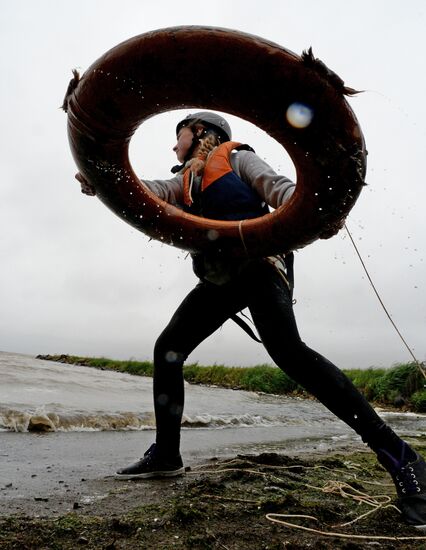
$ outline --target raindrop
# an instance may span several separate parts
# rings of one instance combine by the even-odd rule
[[[166,405],[169,400],[168,396],[165,394],[160,394],[157,399],[157,403],[160,405]],[[158,518],[154,518],[154,521],[158,521]]]
[[[286,112],[286,118],[290,125],[296,128],[305,128],[311,124],[314,114],[312,109],[308,106],[302,103],[295,102],[291,104],[288,108]]]
[[[211,241],[212,241],[216,240],[219,236],[219,235],[218,231],[212,229],[207,232],[207,238]],[[181,238],[182,240],[182,237]]]

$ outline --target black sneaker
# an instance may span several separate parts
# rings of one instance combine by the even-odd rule
[[[378,459],[391,475],[395,484],[398,496],[397,505],[401,511],[403,516],[407,523],[421,530],[426,530],[426,463],[422,457],[405,443],[399,461],[386,451],[380,449],[377,453]]]
[[[132,479],[145,479],[157,477],[172,477],[184,474],[185,470],[180,454],[172,459],[159,456],[156,450],[156,444],[154,443],[145,453],[143,458],[130,466],[117,471],[115,477],[119,479],[127,480]]]

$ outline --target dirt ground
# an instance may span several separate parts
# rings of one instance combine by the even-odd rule
[[[109,478],[92,481],[91,493],[99,495],[96,499],[75,501],[69,513],[55,513],[55,503],[51,501],[44,515],[32,497],[23,502],[20,511],[0,518],[0,549],[74,549],[79,547],[110,550],[123,549],[272,550],[277,549],[356,549],[376,547],[383,549],[403,549],[426,548],[426,534],[404,524],[397,509],[387,505],[395,498],[395,490],[389,477],[368,452],[290,457],[273,453],[257,455],[241,455],[231,459],[212,459],[191,468],[182,478],[142,481],[120,481]],[[274,519],[288,522],[317,530],[312,532],[276,523]],[[302,514],[314,518],[281,518],[279,514]],[[340,533],[345,536],[321,534]]]

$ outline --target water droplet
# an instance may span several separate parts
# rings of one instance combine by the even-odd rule
[[[302,103],[296,102],[291,104],[288,108],[286,112],[286,118],[289,124],[294,127],[300,129],[305,128],[311,124],[314,114],[313,109]]]
[[[207,232],[207,238],[211,241],[212,241],[216,240],[219,236],[219,235],[218,231],[212,229]],[[182,237],[181,238],[182,240]]]

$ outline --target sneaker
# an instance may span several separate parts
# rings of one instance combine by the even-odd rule
[[[156,444],[154,443],[145,453],[143,457],[135,463],[125,468],[123,468],[117,471],[115,477],[118,479],[128,480],[133,479],[145,479],[157,477],[172,477],[184,474],[185,470],[180,454],[172,459],[160,457],[156,449]]]
[[[395,484],[398,496],[397,505],[401,511],[403,516],[407,523],[419,529],[426,530],[426,463],[422,457],[404,442],[400,460],[396,460],[391,454],[384,450],[379,450],[377,454],[379,462],[386,468],[391,475]],[[410,454],[408,459],[403,458]]]

